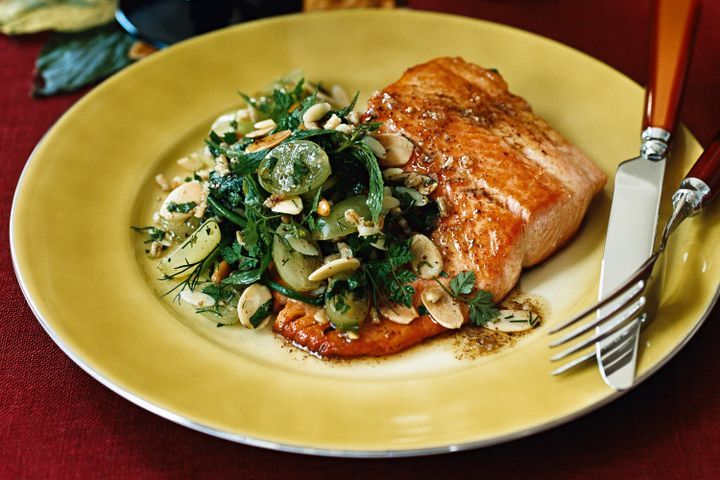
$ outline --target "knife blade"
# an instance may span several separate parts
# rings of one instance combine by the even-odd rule
[[[646,91],[645,108],[640,156],[620,164],[616,173],[610,214],[601,270],[599,297],[600,301],[624,282],[653,252],[658,221],[658,213],[662,192],[662,186],[672,132],[675,126],[697,21],[698,0],[658,0],[655,5],[655,17],[649,81]],[[610,386],[618,390],[628,389],[634,384],[641,326],[653,312],[647,311],[612,335],[596,344],[596,356],[602,378]],[[618,324],[611,322],[596,328],[597,333],[603,333]],[[598,311],[600,317],[611,310],[616,302]]]

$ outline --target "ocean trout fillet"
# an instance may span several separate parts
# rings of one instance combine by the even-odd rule
[[[407,70],[400,79],[371,97],[366,116],[383,122],[382,131],[403,134],[415,144],[412,158],[402,169],[429,175],[438,180],[438,186],[431,196],[447,204],[447,215],[441,218],[431,238],[442,252],[445,271],[452,276],[467,269],[476,273],[476,287],[491,292],[495,301],[500,300],[517,284],[522,268],[537,264],[557,251],[570,240],[577,230],[593,196],[601,190],[607,179],[605,174],[587,157],[535,114],[525,100],[509,92],[506,83],[497,71],[487,70],[458,58],[439,58]],[[425,315],[406,326],[394,324],[386,319],[374,325],[366,321],[361,330],[359,340],[350,341],[335,331],[312,321],[312,306],[289,304],[277,318],[275,330],[296,343],[320,355],[337,356],[384,355],[405,349],[444,330]]]

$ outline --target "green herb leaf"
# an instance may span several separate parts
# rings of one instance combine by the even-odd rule
[[[272,311],[273,304],[273,300],[271,299],[261,305],[256,311],[249,320],[253,327],[258,327],[266,317],[268,317]]]
[[[458,275],[451,280],[450,285],[451,290],[455,296],[470,294],[474,286],[476,278],[475,277],[475,273],[471,271],[463,271],[458,273]]]
[[[143,231],[147,232],[148,238],[144,243],[150,243],[154,241],[160,241],[164,239],[166,232],[160,229],[153,226],[139,227],[131,226],[132,229],[138,232],[143,232]]]
[[[169,202],[167,206],[168,212],[173,213],[188,213],[198,205],[196,203],[191,201],[192,202],[182,203]]]
[[[52,34],[43,48],[36,62],[36,70],[37,74],[32,92],[33,96],[48,96],[63,92],[69,92],[102,79],[131,63],[127,55],[129,49],[135,40],[114,22],[104,26],[75,33],[62,33]]]

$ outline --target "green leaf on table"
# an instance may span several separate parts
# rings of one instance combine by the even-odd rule
[[[128,51],[135,40],[114,22],[103,26],[77,33],[56,33],[51,35],[42,50],[36,62],[36,77],[32,95],[37,96],[48,96],[63,92],[69,92],[102,79],[132,62],[128,57]]]
[[[10,35],[33,33],[46,30],[65,31],[78,31],[105,24],[114,18],[117,0],[0,0],[0,32]]]

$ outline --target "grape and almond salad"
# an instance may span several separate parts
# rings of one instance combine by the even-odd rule
[[[381,124],[354,110],[358,95],[351,100],[339,85],[327,89],[296,76],[277,81],[267,92],[251,97],[243,94],[244,108],[222,115],[214,123],[202,149],[177,161],[188,175],[170,180],[159,174],[154,180],[168,194],[153,217],[154,225],[133,228],[146,235],[147,255],[159,259],[158,269],[171,284],[168,291],[219,326],[237,324],[256,330],[268,324],[277,310],[277,298],[290,299],[314,306],[314,321],[341,333],[349,342],[357,339],[363,322],[379,322],[381,318],[406,326],[423,314],[447,329],[459,328],[468,319],[470,323],[504,331],[520,331],[533,327],[537,320],[530,311],[498,310],[489,292],[475,288],[475,273],[466,270],[450,278],[443,270],[443,258],[429,237],[444,209],[443,201],[429,198],[437,184],[436,178],[402,170],[413,153],[414,144],[402,135],[377,132]],[[421,304],[413,304],[418,282],[422,282]]]

